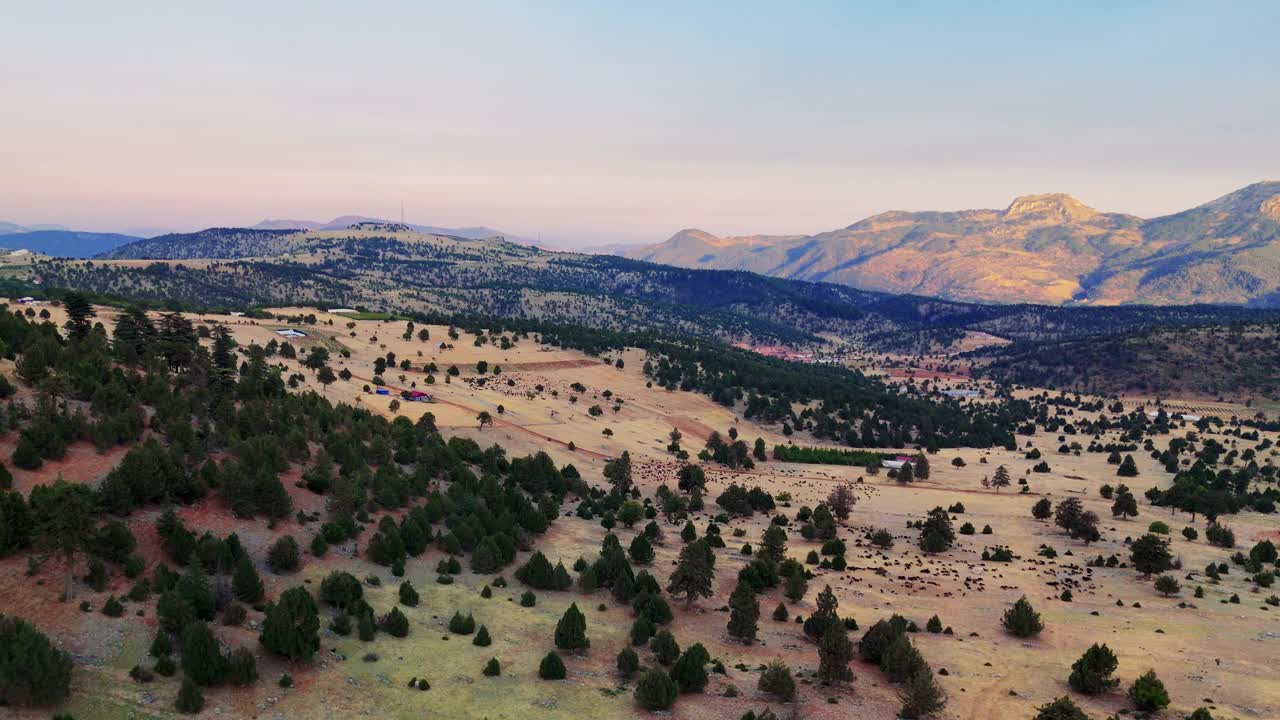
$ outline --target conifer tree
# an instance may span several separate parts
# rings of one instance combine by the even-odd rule
[[[235,597],[243,602],[251,604],[259,602],[262,598],[264,593],[263,583],[248,555],[242,555],[236,562],[232,580],[232,586]]]
[[[558,649],[565,650],[582,650],[590,647],[590,642],[586,635],[586,618],[573,602],[566,610],[556,627],[555,636],[555,644]]]
[[[819,680],[826,685],[852,681],[853,675],[848,665],[853,657],[853,647],[847,636],[847,631],[842,623],[834,622],[827,625],[818,645],[819,665],[817,673]]]
[[[260,639],[268,650],[295,661],[310,659],[319,647],[319,621],[316,604],[308,591],[301,585],[285,591],[276,603],[268,605]]]
[[[1024,595],[1005,612],[1002,618],[1002,625],[1009,632],[1018,637],[1031,637],[1037,635],[1043,628],[1043,623],[1039,614],[1035,612],[1025,595]]]
[[[197,621],[189,624],[183,630],[180,638],[181,660],[184,673],[197,684],[203,686],[211,686],[220,683],[226,676],[228,668],[226,659],[222,654],[218,642],[209,628],[204,622]]]
[[[751,644],[756,639],[760,609],[756,594],[748,584],[740,581],[730,596],[729,601],[730,615],[727,627],[729,635],[746,644]]]

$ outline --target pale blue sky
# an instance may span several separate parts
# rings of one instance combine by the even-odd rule
[[[673,2],[261,3],[10,2],[0,13],[0,219],[100,229],[250,224],[268,216],[325,219],[343,213],[395,216],[403,198],[410,221],[446,225],[485,224],[566,243],[657,241],[690,225],[718,233],[822,231],[886,210],[1004,207],[1014,195],[1064,190],[1101,209],[1152,215],[1184,209],[1254,181],[1280,177],[1279,3],[815,3]]]

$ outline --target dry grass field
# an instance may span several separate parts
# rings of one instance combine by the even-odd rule
[[[1103,454],[1059,455],[1059,437],[1043,433],[1019,439],[1040,449],[1052,472],[1035,474],[1021,451],[944,450],[932,457],[930,479],[905,486],[860,468],[763,462],[750,472],[730,472],[708,463],[707,511],[692,514],[700,535],[718,511],[713,499],[733,481],[791,497],[779,510],[788,514],[823,501],[838,481],[854,482],[859,501],[840,535],[849,545],[847,570],[818,570],[802,602],[787,604],[791,616],[808,616],[824,584],[836,591],[841,615],[854,617],[862,630],[896,612],[922,628],[913,638],[950,697],[942,717],[964,720],[1031,718],[1035,707],[1067,693],[1070,665],[1092,642],[1106,642],[1118,655],[1122,691],[1076,701],[1097,719],[1130,707],[1122,689],[1146,669],[1156,669],[1174,701],[1163,717],[1180,717],[1205,704],[1220,718],[1280,718],[1280,686],[1273,666],[1280,655],[1280,608],[1269,608],[1238,567],[1216,584],[1202,577],[1184,581],[1180,597],[1162,597],[1132,569],[1085,567],[1095,555],[1129,557],[1123,540],[1140,536],[1154,519],[1168,522],[1182,577],[1212,562],[1229,562],[1230,552],[1204,542],[1204,519],[1152,508],[1140,496],[1147,488],[1168,486],[1171,476],[1149,456],[1134,452],[1141,475],[1119,480]],[[423,601],[410,609],[411,635],[365,643],[321,629],[322,650],[312,665],[292,667],[262,651],[252,627],[216,629],[231,644],[254,648],[263,680],[250,689],[210,689],[203,716],[231,718],[567,718],[640,716],[628,684],[615,676],[614,657],[627,643],[632,614],[603,593],[539,592],[535,608],[520,608],[521,585],[506,571],[510,584],[484,600],[479,590],[494,579],[464,571],[451,586],[436,584],[435,564],[443,555],[433,548],[406,568]],[[290,341],[301,351],[316,343],[331,348],[334,371],[349,370],[353,377],[322,387],[296,360],[283,362],[305,378],[297,388],[389,416],[433,414],[442,432],[505,447],[510,457],[544,450],[560,465],[572,463],[590,483],[599,484],[605,460],[628,450],[635,461],[635,480],[646,498],[663,482],[674,487],[678,463],[665,450],[673,426],[682,432],[684,447],[696,453],[709,433],[734,427],[747,442],[812,444],[812,439],[756,425],[701,395],[647,387],[641,352],[614,353],[624,366],[519,338],[511,349],[474,345],[471,334],[450,340],[446,326],[428,326],[430,340],[402,339],[402,321],[354,320],[305,308],[281,308],[275,315],[316,314],[315,325],[227,316],[193,316],[197,324],[225,324],[241,345],[283,340],[275,331],[292,326],[308,336]],[[77,659],[71,700],[63,710],[80,719],[170,717],[178,684],[173,678],[139,686],[127,676],[156,633],[153,611],[113,620],[60,601],[52,569],[32,580],[21,557],[0,560],[0,610],[31,618]],[[807,676],[817,667],[817,652],[795,623],[771,620],[781,589],[761,597],[760,642],[746,647],[728,638],[724,602],[748,558],[737,551],[743,543],[758,544],[770,518],[760,514],[724,526],[727,548],[718,553],[716,595],[689,607],[675,602],[673,632],[683,647],[700,641],[728,671],[713,676],[705,694],[679,698],[671,717],[730,720],[770,703],[756,688],[759,666],[777,657]],[[874,666],[854,662],[855,682],[841,690],[803,683],[795,704],[772,706],[780,718],[894,718],[899,706],[894,689]],[[276,537],[293,533],[305,548],[316,526],[238,521],[213,498],[179,511],[193,530],[237,531],[246,547],[259,557]],[[303,580],[315,588],[332,568],[381,577],[381,587],[367,589],[376,608],[392,606],[398,581],[387,569],[336,548],[322,560],[308,556],[298,576],[277,577],[263,570],[269,594]],[[24,490],[57,478],[93,485],[123,456],[123,449],[101,454],[82,442],[33,473],[13,468],[15,487]],[[551,647],[556,620],[572,601],[585,612],[591,649],[567,660],[568,679],[553,682],[537,679],[537,663]],[[571,504],[537,545],[554,562],[594,557],[605,532],[598,522],[575,518]],[[1086,546],[1030,514],[1032,503],[1076,496],[1101,517],[1102,541]],[[958,502],[965,506],[954,525],[990,526],[991,534],[960,535],[951,551],[925,557],[906,523]],[[1036,640],[1022,641],[1001,631],[1000,614],[1024,594],[1042,615],[1047,628]],[[1244,549],[1263,538],[1280,539],[1277,517],[1246,513],[1226,518]],[[1098,488],[1126,480],[1140,498],[1141,515],[1133,520],[1114,519]],[[471,612],[493,634],[493,646],[481,648],[445,628],[455,610]],[[412,371],[386,370],[390,396],[367,392],[375,359],[390,352],[413,363]],[[664,582],[680,549],[679,526],[669,526],[651,571]],[[149,561],[159,560],[152,510],[128,518]],[[1000,464],[1029,485],[997,492],[981,484]],[[790,555],[801,561],[820,544],[803,540],[795,523],[788,530]],[[324,499],[294,485],[285,480],[298,508],[322,511]],[[863,537],[873,528],[888,528],[897,541],[889,551],[873,548]],[[1014,550],[1011,563],[983,562],[982,551],[1001,544]],[[434,402],[408,402],[397,398],[400,390],[428,391]],[[491,656],[503,662],[501,677],[484,677],[480,669]],[[952,632],[935,634],[922,630],[934,614]],[[297,685],[285,690],[274,683],[281,673],[291,672]],[[1179,532],[1187,524],[1200,530],[1200,539],[1188,542]],[[624,548],[640,529],[616,528]],[[430,691],[407,688],[413,677],[428,678]],[[13,451],[13,434],[0,439],[0,457]],[[421,368],[432,361],[439,369],[431,386]],[[128,582],[117,576],[107,592],[123,594]],[[110,327],[115,312],[102,307],[98,319]],[[477,426],[482,410],[494,416],[493,426]],[[1057,551],[1053,559],[1038,555],[1042,545]],[[96,606],[106,597],[81,591]],[[10,718],[49,715],[8,711]],[[1194,586],[1204,586],[1204,598],[1191,598]],[[58,323],[62,310],[46,306]]]

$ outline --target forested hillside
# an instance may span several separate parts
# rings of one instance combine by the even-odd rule
[[[1024,343],[972,353],[976,359],[990,358],[990,364],[981,365],[984,374],[1002,381],[1033,386],[1087,391],[1101,394],[1128,393],[1216,398],[1226,396],[1243,399],[1280,399],[1280,325],[1274,321],[1262,323],[1239,322],[1223,325],[1168,328],[1067,342]]]
[[[1063,340],[1174,325],[1213,323],[1267,316],[1241,307],[1211,306],[1062,308],[1036,305],[988,305],[866,292],[839,285],[770,278],[746,272],[685,269],[613,257],[551,252],[496,240],[469,240],[410,232],[391,226],[361,226],[344,232],[307,232],[214,229],[184,236],[166,236],[120,248],[113,257],[156,258],[157,262],[40,260],[17,275],[19,280],[41,279],[46,287],[71,287],[161,304],[237,308],[289,303],[368,307],[393,312],[536,319],[622,331],[658,331],[670,335],[802,344],[816,342],[819,332],[859,339],[881,348],[906,350],[952,342],[968,329],[1016,340]]]

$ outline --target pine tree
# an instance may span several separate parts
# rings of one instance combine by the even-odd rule
[[[825,684],[843,683],[853,680],[853,674],[848,665],[853,657],[853,647],[847,636],[847,631],[842,623],[834,622],[827,625],[818,645],[819,665],[817,673],[819,680]]]
[[[926,553],[938,553],[949,549],[955,538],[955,534],[948,513],[942,507],[935,507],[927,516],[921,526],[920,547]]]
[[[917,671],[926,666],[923,658],[908,637],[904,634],[896,637],[883,652],[879,666],[891,683],[902,683],[912,677]]]
[[[541,661],[539,667],[539,678],[546,680],[560,680],[566,678],[566,668],[562,660],[557,653],[553,652],[548,653]]]
[[[180,638],[181,662],[185,674],[197,684],[203,686],[211,686],[220,683],[226,676],[228,668],[226,659],[222,654],[218,642],[209,628],[204,622],[197,621],[189,624],[182,632]]]
[[[859,643],[858,649],[859,655],[864,661],[880,664],[883,653],[895,639],[905,631],[905,623],[896,623],[891,620],[883,620],[878,621],[865,632]]]
[[[259,602],[264,594],[264,587],[261,579],[248,556],[244,555],[240,557],[236,563],[232,580],[233,592],[236,598],[243,602],[251,604]]]
[[[629,553],[631,562],[641,565],[646,565],[652,562],[655,556],[652,546],[647,537],[643,534],[638,534],[631,542],[629,548]]]
[[[629,647],[625,647],[616,657],[616,666],[620,675],[625,678],[629,677],[639,670],[640,666],[639,658],[635,651]]]
[[[760,554],[771,559],[775,563],[781,563],[786,557],[787,547],[786,543],[787,537],[785,530],[779,525],[771,523],[765,532],[762,540]]]
[[[399,599],[401,604],[411,607],[416,607],[419,603],[420,598],[418,593],[410,581],[406,580],[399,586]]]
[[[675,682],[680,693],[699,693],[703,691],[709,679],[705,666],[710,660],[709,654],[700,643],[696,643],[683,652],[673,665],[670,675]]]
[[[1133,542],[1130,547],[1131,553],[1131,560],[1135,569],[1142,573],[1145,577],[1168,570],[1172,564],[1172,555],[1169,549],[1168,541],[1152,533],[1147,533]]]
[[[678,694],[678,689],[674,680],[665,672],[659,668],[652,668],[641,677],[633,694],[637,702],[643,709],[651,711],[666,710],[672,707]]]
[[[558,649],[567,650],[582,650],[590,647],[590,642],[586,635],[586,618],[573,602],[567,609],[558,623],[555,632],[555,644]]]
[[[0,615],[0,705],[19,707],[40,706],[54,704],[66,698],[70,691],[70,682],[73,663],[69,654],[56,648],[42,632],[21,618]]]
[[[190,677],[185,677],[175,701],[175,709],[181,714],[197,714],[204,708],[205,700],[199,687],[194,683]]]
[[[999,492],[1001,488],[1009,487],[1011,483],[1010,473],[1004,465],[999,465],[995,471],[990,484]]]
[[[1094,644],[1074,663],[1068,681],[1072,688],[1084,694],[1095,695],[1114,689],[1120,680],[1110,677],[1118,666],[1118,660],[1109,648],[1104,644]]]
[[[796,564],[793,568],[792,572],[788,575],[784,587],[784,593],[785,597],[793,602],[798,602],[805,596],[808,586],[808,581],[804,570],[802,566]]]
[[[96,314],[92,306],[80,292],[67,292],[63,299],[63,306],[69,316],[65,326],[67,331],[68,339],[74,341],[84,341],[92,331],[93,326],[90,320]]]
[[[630,453],[625,450],[620,457],[607,463],[603,471],[604,477],[610,482],[614,493],[620,496],[626,496],[630,491],[632,480],[632,471]]]
[[[1118,468],[1116,475],[1123,477],[1133,477],[1139,474],[1136,464],[1132,455],[1126,455],[1123,461]]]
[[[652,641],[651,646],[657,660],[662,665],[670,665],[676,660],[680,653],[680,648],[674,637],[670,631],[664,629],[657,632]]]
[[[149,654],[155,658],[171,654],[173,650],[171,641],[168,634],[163,630],[159,630],[149,649]]]
[[[1138,516],[1139,512],[1136,499],[1126,486],[1121,485],[1115,492],[1113,505],[1111,509],[1112,515],[1126,518]]]
[[[237,687],[246,687],[256,682],[259,678],[256,666],[256,659],[251,651],[244,647],[233,650],[228,656],[227,661],[228,668],[227,675],[227,680]]]
[[[727,627],[729,635],[746,644],[751,644],[756,639],[760,609],[756,594],[748,584],[740,581],[735,588],[729,598],[730,616]]]
[[[379,625],[382,630],[393,637],[402,638],[408,636],[410,629],[407,617],[400,611],[398,607],[393,607],[388,613],[381,618]]]
[[[923,453],[918,453],[914,456],[912,464],[915,477],[922,480],[927,480],[930,476],[930,465],[926,455]]]
[[[316,604],[308,591],[302,585],[284,591],[278,602],[268,605],[260,639],[264,646],[275,653],[295,661],[310,659],[319,647],[319,622]]]
[[[1168,706],[1170,702],[1169,696],[1163,684],[1158,678],[1153,670],[1149,670],[1134,681],[1128,692],[1128,696],[1138,710],[1151,713],[1157,712]]]
[[[204,620],[212,620],[216,612],[217,601],[209,582],[209,578],[205,572],[203,563],[193,556],[188,563],[187,571],[178,579],[175,589],[179,592],[191,608],[197,618]]]
[[[926,665],[919,668],[909,679],[898,695],[902,705],[899,715],[907,720],[914,720],[934,714],[945,706],[946,700],[945,692],[938,685],[930,668]]]
[[[815,610],[804,623],[803,628],[805,635],[815,640],[821,640],[825,633],[828,626],[839,623],[841,618],[837,615],[838,601],[829,584],[817,596]]]
[[[667,591],[674,596],[683,593],[686,597],[686,604],[691,605],[696,597],[711,597],[713,593],[712,582],[714,578],[714,557],[713,552],[705,540],[698,540],[688,544],[682,548],[676,569],[671,575]]]
[[[789,702],[794,699],[796,691],[796,684],[788,666],[779,659],[775,659],[765,666],[757,683],[757,689],[763,692],[773,694],[782,702]]]
[[[1002,619],[1002,625],[1009,632],[1018,637],[1031,637],[1039,634],[1044,627],[1039,614],[1035,612],[1025,595],[1005,612]]]

